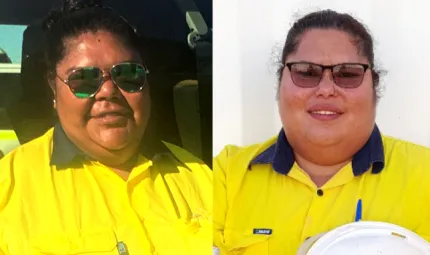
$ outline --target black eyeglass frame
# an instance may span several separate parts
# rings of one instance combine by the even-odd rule
[[[369,70],[370,66],[369,64],[358,63],[354,62],[349,62],[341,63],[333,65],[323,65],[310,62],[300,61],[302,62],[288,62],[284,64],[284,67],[287,67],[290,72],[290,76],[293,82],[296,86],[306,88],[310,88],[317,87],[321,81],[323,77],[321,74],[321,76],[318,81],[314,86],[301,86],[297,84],[294,80],[291,70],[293,65],[298,64],[308,64],[320,67],[322,69],[322,73],[326,70],[330,70],[333,81],[338,87],[345,88],[356,88],[360,86],[362,84],[366,71]],[[362,67],[363,69],[363,74],[361,78],[361,81],[355,86],[342,86],[336,83],[336,80],[333,72],[334,68],[339,66],[343,66],[346,65],[357,65]]]

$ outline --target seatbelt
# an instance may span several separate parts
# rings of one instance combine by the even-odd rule
[[[199,87],[199,103],[201,123],[201,127],[202,155],[202,159],[212,170],[212,160],[213,156],[212,152],[213,148],[212,139],[213,134],[212,129],[213,128],[212,121],[212,60],[212,43],[204,41],[197,41],[196,45],[197,67],[197,76]]]
[[[212,85],[212,45],[211,34],[198,8],[193,0],[174,0],[174,1],[185,17],[186,22],[191,31],[188,35],[188,43],[190,47],[196,53],[197,67],[197,78],[199,86],[199,101],[201,125],[202,147],[202,160],[212,169]]]
[[[187,39],[189,45],[193,50],[196,46],[196,42],[198,41],[208,33],[208,28],[204,19],[193,0],[174,0],[176,4],[185,16],[185,20],[187,24],[190,29],[190,33],[188,35]]]

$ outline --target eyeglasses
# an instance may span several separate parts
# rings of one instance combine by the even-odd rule
[[[57,75],[58,78],[66,84],[77,98],[89,98],[94,96],[100,89],[103,83],[110,79],[111,79],[113,83],[126,92],[131,93],[137,92],[142,90],[146,82],[147,76],[149,72],[143,65],[131,62],[124,62],[115,65],[107,72],[97,67],[82,67],[73,69],[67,79],[63,79]]]
[[[355,88],[361,85],[365,72],[368,70],[369,66],[368,64],[353,63],[345,63],[334,65],[321,65],[312,63],[304,62],[291,62],[284,65],[289,69],[291,76],[292,81],[296,86],[304,88],[312,88],[318,86],[323,76],[324,70],[329,69],[331,72],[334,83],[339,87],[344,88]]]

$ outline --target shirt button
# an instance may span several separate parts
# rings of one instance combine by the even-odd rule
[[[323,196],[323,192],[324,194],[323,190],[319,189],[317,191],[317,195],[319,196]]]

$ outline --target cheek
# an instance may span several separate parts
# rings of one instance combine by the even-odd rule
[[[300,110],[304,109],[307,101],[312,94],[312,89],[306,89],[300,88],[289,82],[284,82],[280,84],[279,97],[279,109],[281,113],[285,112],[292,113],[297,112],[301,112]]]
[[[146,122],[150,112],[150,100],[149,93],[145,92],[142,93],[128,94],[124,96],[133,112],[134,116],[135,119],[137,123],[142,123]]]
[[[345,95],[347,99],[349,111],[350,111],[357,115],[369,115],[371,116],[375,114],[376,106],[376,100],[373,90],[373,88],[369,86],[370,87],[360,87],[353,91],[346,91]]]
[[[60,87],[62,86],[57,86],[56,99],[56,107],[59,117],[63,123],[69,123],[72,125],[78,125],[78,123],[84,125],[86,118],[90,105],[90,100],[84,99],[80,99],[75,97],[66,86]]]

